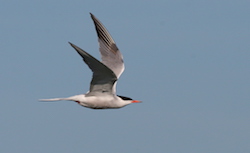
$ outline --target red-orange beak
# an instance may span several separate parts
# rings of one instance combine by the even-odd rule
[[[139,103],[143,101],[136,100],[132,100],[132,103]]]

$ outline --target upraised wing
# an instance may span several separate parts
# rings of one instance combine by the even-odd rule
[[[113,93],[113,86],[114,84],[117,80],[117,78],[113,71],[111,70],[105,65],[89,54],[77,46],[69,42],[70,44],[81,56],[90,69],[92,70],[93,74],[91,82],[90,89],[88,95],[93,95],[102,94]]]
[[[99,44],[99,48],[101,55],[102,63],[103,63],[113,71],[117,77],[118,79],[124,70],[124,64],[122,55],[115,43],[111,36],[107,30],[104,26],[94,15],[90,13],[91,17],[94,22],[95,27],[97,32]]]

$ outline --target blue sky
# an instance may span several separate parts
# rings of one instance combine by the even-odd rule
[[[179,153],[216,153],[245,153],[250,151],[250,124],[249,120],[250,96],[250,25],[249,10],[250,2],[246,0],[235,1],[231,0],[191,1],[160,0],[156,1],[129,0],[125,1],[76,0],[66,1],[35,1],[27,0],[21,1],[11,0],[0,4],[0,42],[0,68],[1,72],[0,87],[1,94],[0,121],[0,152],[9,153],[47,153],[114,152],[160,153],[164,152]],[[70,41],[99,59],[97,37],[89,12],[93,13],[108,29],[123,54],[126,68],[118,83],[117,90],[118,94],[144,101],[139,104],[132,104],[121,109],[113,110],[93,110],[82,107],[75,103],[66,101],[50,103],[37,102],[42,98],[65,97],[87,92],[92,73],[68,42]]]

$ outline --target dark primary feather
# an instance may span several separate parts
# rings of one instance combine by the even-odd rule
[[[98,92],[102,93],[107,92],[112,92],[112,89],[113,85],[117,80],[117,78],[113,71],[111,70],[106,66],[102,63],[86,52],[80,48],[73,44],[69,42],[72,47],[81,55],[84,61],[89,67],[92,70],[93,74],[93,75],[90,88],[90,92]]]
[[[124,65],[123,58],[121,53],[116,45],[115,41],[113,39],[106,28],[104,26],[94,15],[90,13],[92,19],[94,23],[98,38],[99,44],[99,49],[102,56],[102,63],[109,67],[116,75],[118,79],[124,70]]]
[[[103,41],[106,47],[115,54],[118,52],[118,49],[114,41],[107,30],[102,24],[94,15],[90,13],[91,17],[94,22],[96,31],[99,39]]]

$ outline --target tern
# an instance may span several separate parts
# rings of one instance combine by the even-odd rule
[[[99,45],[99,49],[101,56],[102,62],[101,62],[92,56],[88,53],[77,46],[69,42],[69,43],[78,53],[82,57],[84,61],[92,71],[93,73],[89,91],[85,94],[76,95],[66,98],[41,99],[39,101],[59,101],[63,100],[70,101],[74,101],[83,106],[88,108],[97,109],[105,109],[120,108],[132,103],[138,103],[142,101],[132,99],[128,97],[116,95],[116,84],[118,79],[124,71],[124,64],[122,55],[117,46],[115,42],[107,30],[104,26],[94,15],[90,13],[90,15],[94,23],[98,38]]]

